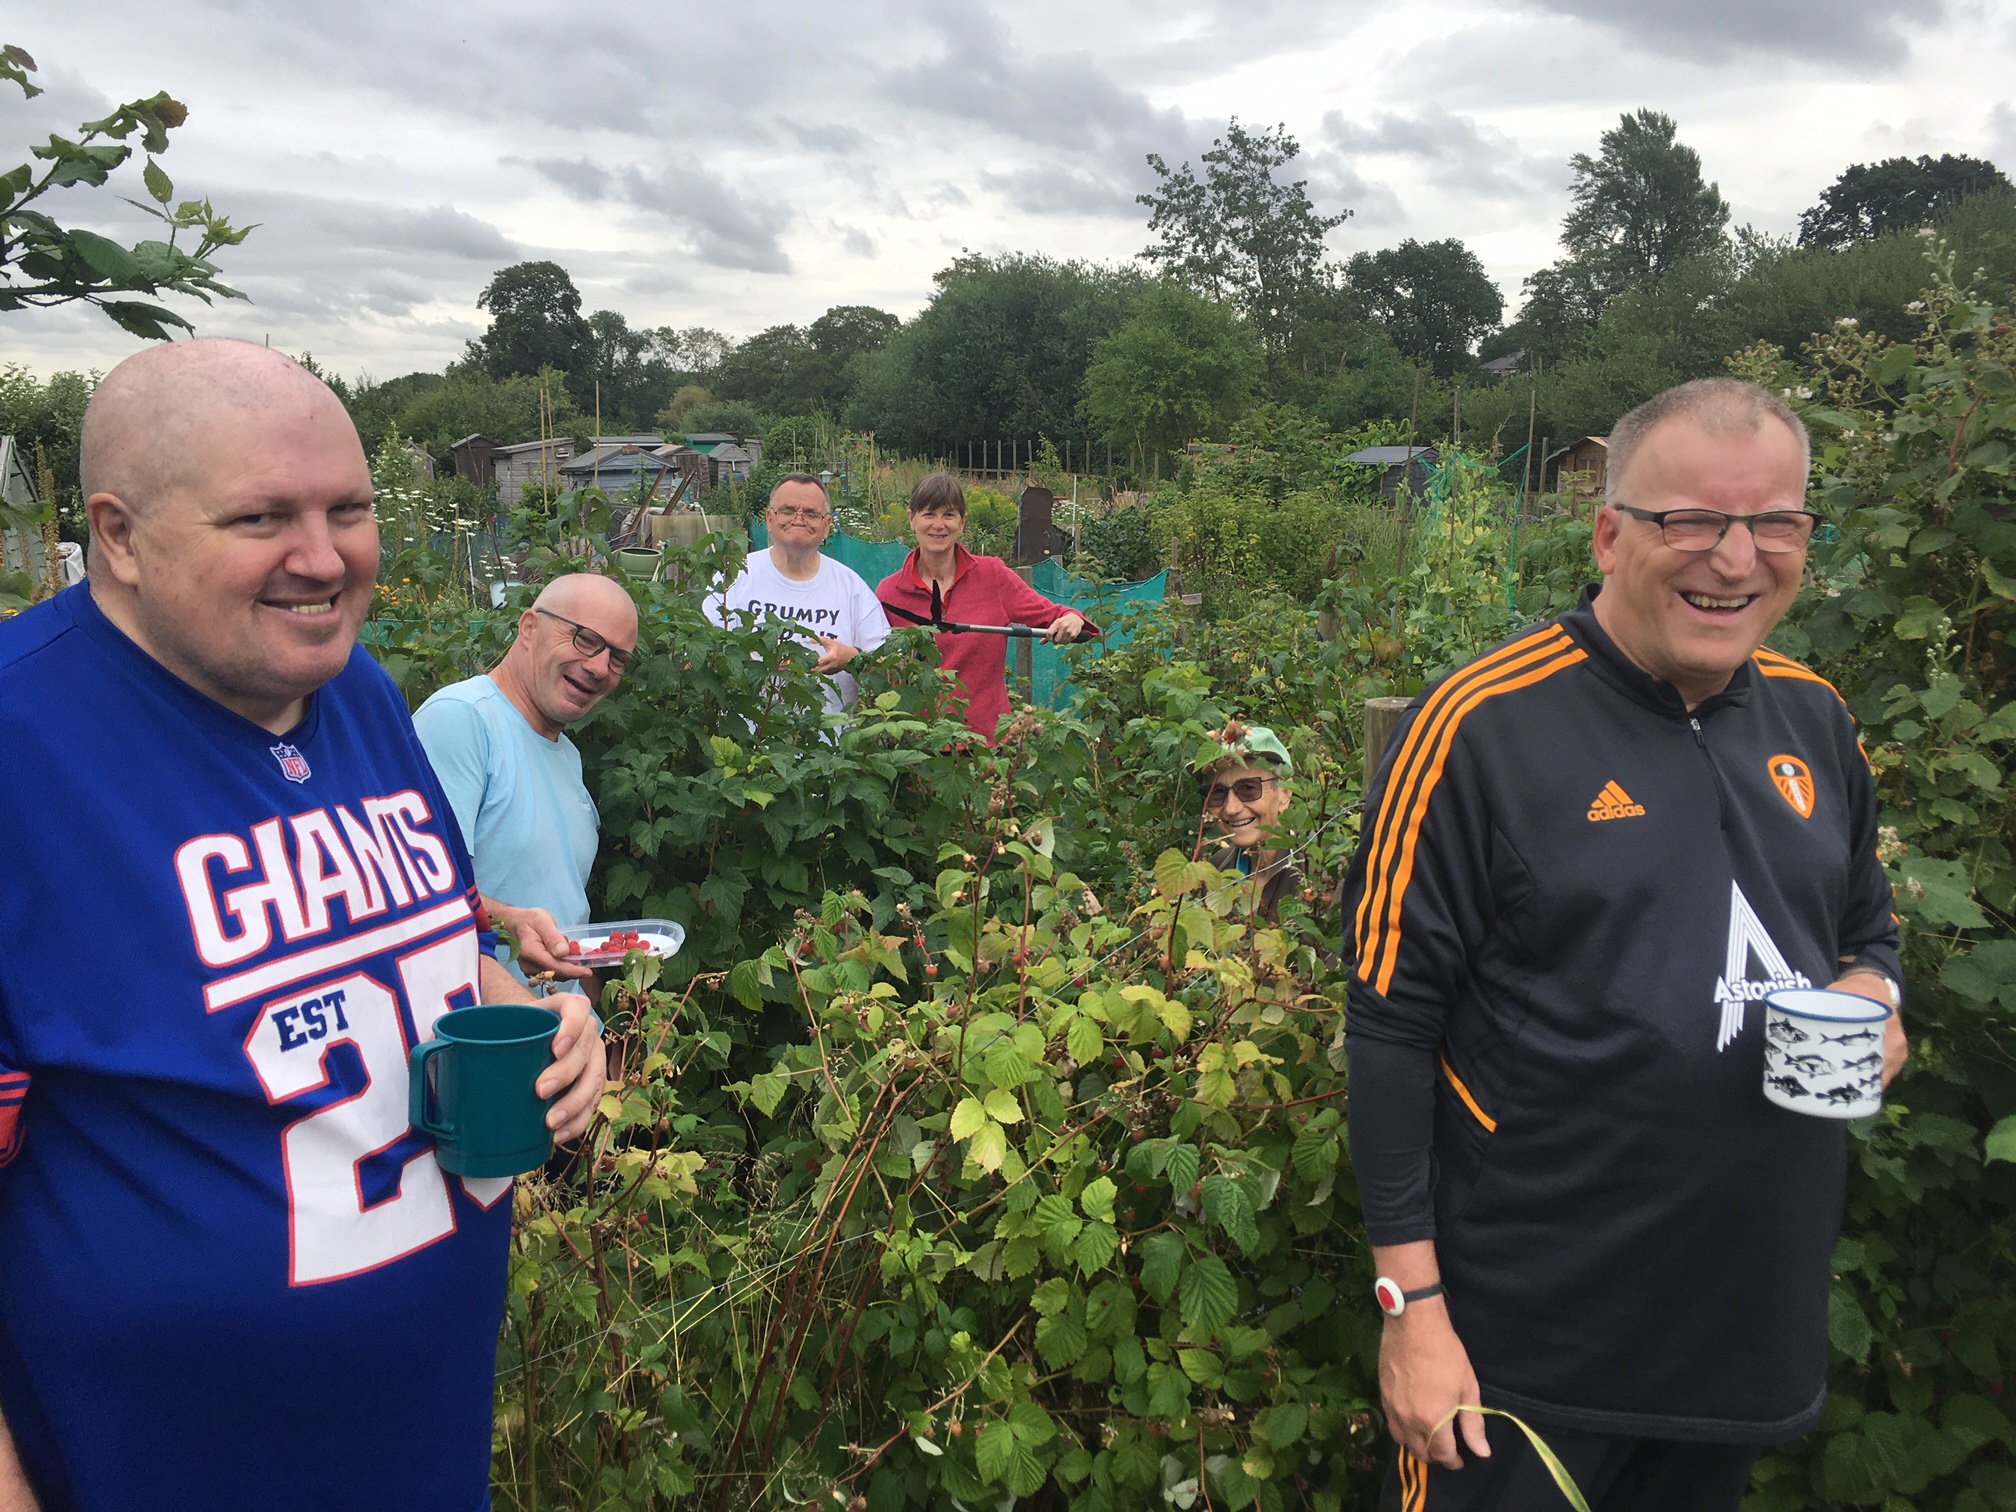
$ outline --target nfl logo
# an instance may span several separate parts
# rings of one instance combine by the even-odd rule
[[[284,777],[295,783],[304,783],[311,777],[309,764],[296,747],[285,743],[269,748],[278,762]]]

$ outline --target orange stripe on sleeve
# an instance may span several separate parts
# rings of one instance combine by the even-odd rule
[[[1432,694],[1412,723],[1390,769],[1390,776],[1369,842],[1374,848],[1366,870],[1365,886],[1354,925],[1361,964],[1364,960],[1363,946],[1380,911],[1394,840],[1402,827],[1401,817],[1411,801],[1407,791],[1418,779],[1421,755],[1449,709],[1478,681],[1571,643],[1568,637],[1552,625],[1499,649],[1451,676]]]
[[[1389,877],[1382,877],[1383,904],[1381,913],[1374,915],[1370,965],[1361,940],[1359,953],[1361,981],[1373,971],[1372,985],[1383,995],[1388,992],[1397,967],[1401,917],[1405,896],[1412,874],[1420,830],[1463,718],[1489,699],[1533,685],[1586,660],[1588,654],[1568,640],[1566,647],[1514,675],[1466,686],[1464,694],[1438,723],[1433,741],[1422,752],[1427,765],[1406,808],[1403,827],[1397,833],[1398,854]]]
[[[1814,673],[1801,664],[1780,654],[1761,649],[1752,656],[1762,674],[1769,677],[1812,682],[1826,688],[1840,698],[1839,691],[1827,680]]]

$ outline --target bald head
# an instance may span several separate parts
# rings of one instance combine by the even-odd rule
[[[205,486],[211,460],[206,442],[222,421],[257,416],[339,416],[349,425],[341,400],[320,380],[285,355],[248,342],[211,338],[153,345],[120,363],[99,384],[85,412],[80,435],[80,479],[85,499],[101,493],[114,495],[139,511],[180,489]]]
[[[590,572],[576,572],[559,577],[546,584],[535,601],[534,607],[588,626],[614,644],[626,649],[634,645],[638,622],[635,604],[626,589],[609,577]]]

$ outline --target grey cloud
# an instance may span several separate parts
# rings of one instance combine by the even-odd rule
[[[1736,0],[1694,0],[1682,6],[1667,0],[1532,0],[1541,9],[1599,25],[1647,51],[1716,63],[1746,52],[1781,58],[1887,67],[1900,62],[1908,49],[1907,28],[1924,29],[1945,18],[1949,0]]]
[[[792,264],[777,239],[790,218],[784,210],[750,194],[741,194],[705,168],[690,163],[651,173],[632,164],[612,173],[585,159],[548,158],[531,160],[535,170],[573,197],[591,203],[618,201],[657,216],[685,231],[698,258],[715,266],[764,273],[789,273]]]
[[[981,172],[981,185],[1002,195],[1019,210],[1036,215],[1060,214],[1136,217],[1145,215],[1135,200],[1136,189],[1109,174],[1051,167],[1032,167],[1003,172]]]
[[[843,227],[841,231],[841,246],[851,255],[861,258],[873,258],[876,249],[874,241],[865,231],[854,227]]]
[[[1437,106],[1412,115],[1384,114],[1370,122],[1350,121],[1334,110],[1323,118],[1323,140],[1345,155],[1393,155],[1412,158],[1437,186],[1473,196],[1513,199],[1565,180],[1565,173],[1542,159],[1523,154],[1509,136]]]

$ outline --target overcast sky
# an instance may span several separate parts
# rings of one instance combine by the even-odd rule
[[[119,101],[165,89],[191,108],[162,163],[177,186],[260,228],[219,262],[251,302],[182,308],[205,334],[241,335],[377,378],[443,366],[487,323],[474,300],[497,267],[547,257],[570,269],[589,309],[616,308],[635,325],[711,325],[737,337],[854,302],[913,316],[961,248],[1122,261],[1145,245],[1146,152],[1193,160],[1230,118],[1290,127],[1318,208],[1354,212],[1329,238],[1338,257],[1408,238],[1462,237],[1515,305],[1524,275],[1553,258],[1573,154],[1639,106],[1670,112],[1741,221],[1783,235],[1846,164],[1900,154],[1972,152],[2016,172],[2016,0],[1413,0],[1405,5],[1348,0],[1023,0],[1013,7],[909,0],[748,0],[730,5],[349,0],[264,6],[233,0],[15,0],[1,36],[35,55],[47,93],[30,104],[0,96],[0,165]],[[107,366],[139,345],[93,311],[0,316],[0,359],[48,371]],[[72,188],[53,197],[63,219],[134,238],[138,221],[106,192]],[[132,167],[114,183],[142,198]]]

